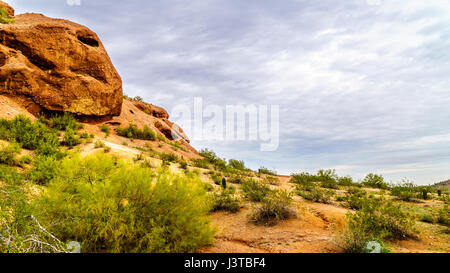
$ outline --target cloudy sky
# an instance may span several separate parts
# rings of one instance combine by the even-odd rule
[[[261,152],[257,142],[243,141],[192,141],[195,148],[211,147],[222,157],[244,159],[249,167],[265,166],[284,174],[302,171],[315,171],[322,168],[335,168],[339,174],[361,178],[368,172],[382,173],[388,181],[398,182],[407,177],[420,185],[450,179],[450,2],[446,0],[286,0],[280,1],[240,0],[80,0],[81,5],[75,5],[79,0],[5,0],[16,8],[17,13],[30,12],[43,13],[51,17],[65,18],[86,25],[99,34],[124,82],[124,92],[130,96],[141,96],[147,101],[170,110],[177,104],[192,104],[194,97],[202,97],[205,104],[280,105],[280,148],[274,152]]]

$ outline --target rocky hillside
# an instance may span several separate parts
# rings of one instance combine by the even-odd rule
[[[450,180],[448,180],[446,181],[440,182],[433,185],[434,188],[439,189],[450,189]]]
[[[12,23],[0,24],[0,117],[12,118],[18,114],[25,114],[31,116],[37,116],[42,113],[63,112],[69,112],[75,114],[82,121],[92,125],[90,128],[95,132],[97,126],[105,125],[116,126],[135,124],[140,127],[147,126],[169,141],[178,141],[189,151],[196,152],[189,144],[189,140],[182,130],[169,121],[169,115],[165,109],[137,100],[124,99],[122,88],[122,80],[111,61],[99,37],[91,30],[81,25],[65,20],[49,18],[41,14],[28,13],[15,16],[14,9],[0,0],[0,7]]]

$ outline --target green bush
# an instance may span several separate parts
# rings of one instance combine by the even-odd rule
[[[269,170],[268,168],[262,167],[260,169],[259,167],[258,173],[263,174],[274,176],[278,175],[277,174],[277,172],[275,171]]]
[[[368,241],[392,239],[397,240],[413,237],[414,231],[414,219],[391,201],[365,198],[361,209],[355,213],[348,212],[347,217],[347,226],[340,240],[340,244],[346,252],[363,252]]]
[[[356,187],[352,187],[347,190],[347,195],[341,198],[341,201],[345,201],[346,205],[346,207],[350,209],[357,210],[361,209],[364,201],[368,193],[364,190]]]
[[[64,134],[63,141],[62,143],[64,146],[71,147],[71,148],[80,144],[81,142],[80,138],[76,136],[74,131],[70,128],[67,128]]]
[[[108,125],[104,124],[100,127],[100,130],[105,133],[105,137],[107,138],[110,134],[110,127]]]
[[[124,128],[118,127],[116,128],[117,134],[120,136],[132,139],[150,140],[152,141],[156,140],[156,135],[148,126],[144,126],[144,128],[143,129],[139,129],[136,125],[131,123],[131,124],[127,125],[129,126]]]
[[[14,142],[12,142],[7,145],[2,147],[0,145],[0,164],[5,164],[11,166],[17,165],[19,163],[17,159],[17,155],[21,152],[21,148],[20,145]]]
[[[66,112],[62,115],[53,115],[48,122],[49,127],[53,128],[57,130],[64,131],[68,129],[72,129],[72,130],[76,131],[82,128],[82,125],[78,123],[77,122],[73,115],[73,114]]]
[[[308,173],[301,173],[297,174],[292,174],[291,177],[290,183],[296,184],[297,188],[306,189],[312,188],[315,186],[314,183],[315,181],[316,183],[316,178],[315,176]]]
[[[269,187],[265,184],[261,182],[252,179],[248,179],[242,184],[241,188],[245,197],[249,200],[253,202],[261,202],[269,193],[271,191]]]
[[[42,197],[35,202],[34,207],[39,213],[40,220],[49,226],[48,230],[59,238],[81,242],[83,252],[191,252],[212,242],[215,231],[211,226],[207,215],[211,209],[209,199],[199,178],[190,178],[180,175],[175,175],[166,170],[155,173],[150,170],[115,159],[105,154],[100,154],[83,158],[76,157],[63,159],[60,171],[48,185],[48,189]]]
[[[445,207],[439,210],[438,212],[437,223],[438,223],[445,226],[450,227],[450,210],[448,206],[445,206]]]
[[[41,122],[34,122],[29,118],[23,115],[18,115],[11,121],[4,119],[0,119],[0,138],[9,141],[14,141],[20,144],[24,149],[35,150],[38,154],[47,155],[61,154],[59,146],[59,135],[57,131],[49,128]]]
[[[416,197],[416,191],[417,193],[416,187],[413,183],[407,182],[391,187],[391,193],[392,195],[397,197],[401,200],[406,201],[410,201],[414,198]]]
[[[230,212],[235,213],[239,211],[241,207],[240,203],[240,199],[236,196],[234,195],[235,191],[234,188],[230,188],[226,189],[222,189],[220,193],[214,193],[213,196],[213,207],[211,211],[213,212],[220,211],[226,211]]]
[[[61,162],[54,156],[45,156],[39,155],[41,156],[36,156],[33,163],[32,168],[29,175],[31,180],[32,181],[37,184],[44,185],[50,182],[55,176],[59,169]]]
[[[289,219],[296,216],[296,212],[291,207],[292,199],[292,195],[285,191],[279,190],[275,190],[269,192],[264,198],[260,206],[255,208],[250,214],[249,217],[250,222],[258,225],[262,225],[271,226],[276,225],[280,221]]]
[[[197,161],[198,164],[201,165],[200,168],[209,168],[209,165],[213,165],[215,169],[220,170],[225,170],[227,166],[225,159],[222,159],[218,157],[214,151],[207,149],[204,149],[200,150],[199,155],[203,157],[203,159]]]
[[[387,183],[384,180],[383,176],[375,174],[368,174],[364,179],[362,182],[363,185],[367,187],[383,189],[388,189],[389,187]]]
[[[230,159],[228,162],[228,167],[233,169],[240,170],[247,170],[247,167],[246,169],[244,161],[240,160]]]
[[[352,177],[348,176],[344,177],[340,177],[339,176],[338,181],[337,183],[342,186],[354,186],[355,184]]]
[[[0,23],[3,24],[10,24],[15,23],[15,19],[14,18],[9,16],[8,12],[5,7],[0,7]]]
[[[263,182],[271,185],[278,186],[280,183],[280,181],[278,177],[270,176],[268,176],[263,179]]]
[[[28,194],[24,189],[24,183],[25,179],[24,175],[18,173],[12,168],[5,168],[0,166],[0,253],[14,253],[51,252],[66,252],[65,245],[57,239],[44,230],[36,220],[33,215]]]
[[[314,202],[326,204],[330,204],[332,202],[332,198],[334,194],[334,192],[330,190],[324,190],[316,187],[306,191],[297,191],[297,192],[300,196],[306,200]]]
[[[176,163],[179,161],[179,157],[176,155],[172,153],[161,153],[160,156],[159,156],[162,161],[164,161]]]

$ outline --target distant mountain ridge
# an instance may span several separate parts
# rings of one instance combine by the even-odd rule
[[[448,180],[446,181],[440,182],[433,185],[433,187],[440,189],[450,189],[450,180]]]

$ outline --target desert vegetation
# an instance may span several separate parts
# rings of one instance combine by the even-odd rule
[[[306,221],[310,204],[347,210],[342,228],[332,229],[333,243],[342,252],[367,252],[367,242],[379,242],[383,252],[390,252],[397,242],[407,240],[419,240],[424,229],[443,239],[449,233],[449,191],[428,186],[418,186],[407,180],[397,184],[387,183],[382,176],[371,173],[358,182],[349,176],[340,176],[333,170],[320,170],[314,174],[304,172],[291,175],[289,179],[282,179],[275,172],[263,167],[253,172],[241,160],[220,158],[214,151],[206,149],[199,152],[199,157],[185,158],[176,151],[184,151],[181,146],[160,140],[148,127],[139,128],[131,124],[127,127],[110,130],[108,126],[99,126],[102,136],[97,137],[88,131],[71,114],[64,113],[39,117],[36,121],[20,115],[11,120],[0,119],[0,252],[69,252],[69,242],[79,242],[83,252],[193,252],[213,244],[218,231],[210,220],[225,214],[240,219],[236,226],[261,229],[269,228],[282,229],[285,223]],[[117,157],[110,146],[100,139],[115,134],[131,139],[122,146],[137,152],[128,159]],[[156,140],[172,149],[158,152],[152,148]],[[93,151],[87,155],[80,154],[87,147]],[[138,146],[132,143],[135,138],[144,141]],[[327,219],[326,215],[320,212],[319,219]],[[317,207],[309,211],[316,215]],[[326,220],[327,226],[332,222],[331,218]]]

